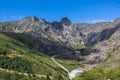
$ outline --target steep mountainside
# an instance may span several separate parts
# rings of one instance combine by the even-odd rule
[[[52,76],[58,72],[61,72],[57,76],[59,77],[63,76],[62,77],[66,80],[68,77],[65,71],[61,70],[61,68],[57,65],[52,62],[50,56],[56,56],[58,62],[62,64],[70,70],[74,68],[81,67],[82,63],[82,67],[86,70],[92,69],[96,67],[112,67],[119,66],[120,62],[119,56],[120,57],[119,51],[120,53],[120,18],[117,18],[115,21],[111,22],[103,22],[92,24],[84,23],[80,23],[74,24],[66,17],[62,18],[60,22],[56,21],[52,22],[49,22],[44,19],[40,19],[33,16],[31,17],[27,17],[23,19],[18,21],[2,22],[0,24],[0,59],[3,60],[0,66],[2,67],[0,68],[16,71],[29,74],[41,74],[44,76],[49,75],[50,78],[55,76]],[[11,65],[8,61],[12,62],[15,63],[15,66]],[[19,65],[24,65],[27,63],[29,64],[23,67],[21,66],[16,66]],[[20,62],[13,62],[14,60],[16,60],[14,61],[20,60]],[[74,63],[77,64],[77,66],[74,66]],[[25,62],[26,63],[21,63],[21,61]],[[27,70],[26,71],[27,66],[29,66]],[[51,73],[46,73],[46,72],[50,72]],[[8,64],[4,63],[8,62]],[[63,59],[68,59],[66,60]],[[78,60],[76,61],[73,60]],[[33,65],[30,64],[35,64]]]
[[[60,22],[55,21],[53,22],[48,22],[44,19],[39,19],[33,16],[31,17],[27,17],[19,21],[15,21],[7,22],[0,23],[0,32],[8,32],[19,33],[23,33],[28,34],[35,37],[37,41],[42,42],[42,44],[47,45],[47,46],[43,47],[49,52],[53,51],[53,49],[47,49],[53,47],[57,47],[56,48],[59,46],[57,45],[63,45],[64,43],[64,47],[66,44],[67,46],[62,48],[62,47],[63,46],[58,47],[62,49],[56,49],[58,52],[49,53],[52,54],[60,52],[58,53],[64,53],[64,51],[63,49],[65,48],[66,52],[70,53],[66,48],[73,48],[77,46],[78,48],[84,45],[87,46],[91,46],[99,42],[105,40],[103,39],[108,39],[119,27],[116,25],[120,23],[120,19],[119,18],[117,19],[113,22],[103,22],[92,24],[83,23],[79,24],[72,24],[70,20],[66,17],[62,18]],[[34,45],[37,46],[37,49],[41,49],[38,45]],[[74,52],[75,54],[74,50],[71,49],[72,53]],[[50,42],[53,42],[54,45],[50,45],[53,44]],[[49,46],[51,47],[46,47]]]
[[[70,20],[66,17],[62,18],[60,22],[55,21],[53,22],[49,22],[44,19],[39,19],[33,16],[31,17],[27,17],[19,21],[15,21],[7,22],[0,23],[0,32],[10,32],[14,34],[14,33],[19,34],[21,33],[25,35],[25,36],[30,38],[31,36],[31,40],[27,42],[23,42],[33,47],[38,50],[43,51],[41,52],[46,53],[50,55],[59,54],[66,54],[64,53],[74,54],[72,53],[76,54],[76,52],[73,48],[77,47],[78,49],[82,47],[83,46],[92,46],[98,43],[108,39],[116,32],[119,28],[120,19],[119,18],[117,19],[113,22],[103,22],[92,24],[83,23],[81,24],[72,24]],[[12,36],[12,34],[7,34],[10,36]],[[29,42],[31,41],[35,42],[33,43]],[[72,59],[74,57],[73,55]],[[19,36],[18,34],[17,36]],[[22,41],[24,41],[23,39]],[[55,48],[57,49],[54,49]]]
[[[113,22],[103,22],[92,24],[83,23],[79,24],[72,24],[70,20],[66,17],[61,19],[61,21],[59,22],[56,21],[52,22],[48,22],[44,19],[39,19],[33,16],[34,17],[27,17],[19,21],[15,21],[9,22],[0,23],[0,31],[3,32],[14,32],[18,33],[29,32],[33,32],[39,34],[44,37],[48,39],[62,42],[66,44],[71,44],[76,45],[80,43],[84,44],[84,37],[88,35],[89,34],[95,32],[93,33],[103,32],[101,31],[107,28],[110,28],[115,26],[119,23],[120,23],[119,17],[118,19],[117,19]]]
[[[26,36],[21,34],[20,33],[18,37],[16,34],[12,34],[12,36],[8,36],[7,33],[0,33],[0,74],[0,79],[3,80],[20,80],[18,79],[27,80],[46,80],[47,77],[52,78],[52,80],[56,80],[59,76],[63,79],[68,80],[68,76],[66,72],[63,70],[57,65],[52,61],[51,57],[44,54],[39,51],[36,50],[30,46],[21,41],[22,37],[26,43],[30,38],[25,39]],[[80,66],[82,65],[78,62],[73,60],[68,60],[56,59],[58,60],[62,63],[66,65],[66,66],[70,66],[69,67],[70,72],[71,70]],[[72,65],[75,64],[76,66]],[[9,32],[8,34],[10,34]]]

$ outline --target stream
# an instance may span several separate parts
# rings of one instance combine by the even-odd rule
[[[81,74],[84,70],[83,68],[76,68],[78,69],[73,69],[70,73],[69,71],[69,76],[70,80],[73,80],[71,79],[75,78]]]

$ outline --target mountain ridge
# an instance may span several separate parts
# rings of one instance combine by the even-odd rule
[[[77,59],[81,59],[77,57],[80,56],[81,56],[81,51],[75,50],[78,49],[83,48],[96,45],[102,42],[106,39],[109,39],[112,35],[113,34],[119,29],[120,18],[117,18],[115,21],[111,22],[101,22],[93,24],[88,24],[84,23],[74,24],[66,17],[62,18],[61,21],[57,21],[49,22],[47,21],[43,18],[40,19],[34,16],[30,16],[32,17],[26,17],[19,21],[8,22],[0,23],[0,32],[8,32],[7,36],[9,32],[13,33],[9,35],[10,36],[15,33],[16,34],[22,33],[23,34],[27,37],[26,38],[30,37],[31,39],[31,41],[36,41],[36,43],[30,42],[23,42],[29,46],[29,45],[32,47],[49,55],[60,54],[64,54],[66,57],[66,59],[69,55],[69,58],[73,59],[73,58]],[[23,39],[25,39],[24,37]],[[54,49],[55,48],[57,49]]]
[[[60,60],[56,60],[61,64],[62,64],[69,69],[69,66],[64,63],[63,64],[64,60],[74,60],[79,62],[79,66],[80,64],[84,65],[82,67],[86,70],[92,69],[97,67],[102,66],[110,67],[119,66],[120,61],[119,57],[120,41],[120,34],[119,36],[120,30],[120,18],[119,18],[112,22],[102,22],[93,24],[83,23],[74,24],[66,17],[62,18],[61,21],[57,21],[49,22],[44,19],[45,18],[40,19],[34,16],[30,17],[27,17],[23,19],[18,21],[4,22],[0,22],[0,41],[4,43],[5,47],[12,49],[15,49],[15,47],[11,48],[10,45],[7,44],[7,43],[17,45],[15,46],[20,46],[20,51],[21,52],[17,51],[22,54],[25,53],[21,51],[23,48],[27,49],[28,51],[27,55],[39,55],[41,56],[38,56],[43,58],[41,55],[42,55],[46,56],[44,57],[50,59],[50,56],[58,55],[60,55],[55,58],[58,59],[62,59],[59,61]],[[3,46],[0,46],[1,48],[0,49],[2,52],[3,55],[4,53],[4,51]],[[33,52],[29,52],[30,50],[28,49],[33,49],[38,52],[31,51]],[[15,58],[16,60],[16,57],[19,57],[19,55],[14,54],[13,57],[16,56]],[[75,65],[72,65],[74,62],[70,65],[70,69]],[[42,64],[47,62],[43,61],[39,63]],[[6,37],[11,40],[12,41],[6,40],[6,39]],[[42,53],[43,54],[39,54],[38,51]],[[52,66],[49,64],[47,64],[47,66]],[[12,55],[7,55],[8,57]],[[13,59],[9,58],[7,58],[11,60]],[[14,39],[14,41],[12,40],[10,39]],[[49,68],[51,69],[53,66]],[[116,61],[116,63],[113,62]],[[28,60],[30,63],[29,59]],[[18,40],[18,44],[17,42]]]
[[[0,30],[1,32],[5,32],[6,29],[7,33],[10,29],[10,33],[12,30],[12,32],[16,32],[17,34],[17,32],[21,33],[26,32],[33,32],[31,31],[38,33],[43,34],[43,37],[48,38],[48,35],[45,34],[49,34],[49,37],[53,38],[54,40],[59,41],[64,43],[73,44],[83,43],[84,42],[83,37],[88,35],[89,33],[94,32],[100,32],[104,29],[111,27],[113,27],[119,23],[120,21],[120,19],[118,18],[113,22],[101,22],[93,24],[89,24],[83,23],[74,24],[66,17],[62,18],[60,22],[56,21],[50,22],[47,21],[43,18],[40,19],[34,16],[30,16],[32,17],[26,17],[23,19],[19,21],[15,21],[9,22],[0,23]],[[7,26],[8,25],[10,26]]]

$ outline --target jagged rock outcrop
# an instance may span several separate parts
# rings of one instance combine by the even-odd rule
[[[85,45],[90,46],[92,46],[97,43],[104,40],[109,39],[112,35],[113,34],[120,28],[120,27],[119,23],[118,25],[114,26],[116,27],[104,29],[102,32],[98,32],[98,33],[93,32],[89,34],[88,33],[88,37],[87,35],[84,40],[85,44]]]
[[[45,19],[39,19],[33,16],[34,17],[27,17],[18,22],[13,28],[13,32],[20,32],[20,33],[25,32],[36,31],[34,32],[39,31],[41,30],[39,29],[44,29],[47,25],[46,26],[47,21],[46,23]]]
[[[119,48],[120,44],[119,45],[120,41],[120,33],[119,35],[120,31],[120,24],[116,25],[115,27],[108,29],[107,30],[108,30],[106,34],[106,32],[104,33],[104,31],[107,31],[105,30],[103,30],[103,31],[104,35],[101,37],[101,41],[99,42],[98,40],[98,42],[93,48],[97,49],[98,51],[99,52],[90,53],[90,55],[88,55],[87,60],[86,62],[89,63],[94,63],[95,64],[102,61],[106,62],[105,66],[106,65],[112,66],[115,67],[113,66],[118,65],[117,61],[118,63],[120,60],[118,57],[120,57],[119,50],[120,52],[120,46]],[[116,61],[116,63],[114,63],[112,62]]]
[[[71,21],[66,17],[65,17],[61,19],[61,23],[66,26],[67,26],[71,25]]]

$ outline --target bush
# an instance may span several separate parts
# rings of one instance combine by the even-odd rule
[[[19,57],[9,58],[11,57],[2,56],[4,57],[0,57],[0,67],[4,68],[18,71],[23,72],[32,73],[31,63],[30,62]]]
[[[75,80],[102,80],[106,79],[115,80],[120,80],[120,67],[115,67],[117,68],[98,68],[91,70],[83,72],[78,78],[74,79]]]
[[[0,49],[0,55],[6,55],[7,54],[5,49],[1,48]]]
[[[2,71],[0,71],[0,80],[46,80],[44,79],[40,79],[36,77],[27,77],[23,75],[20,75],[16,73],[9,73]]]

